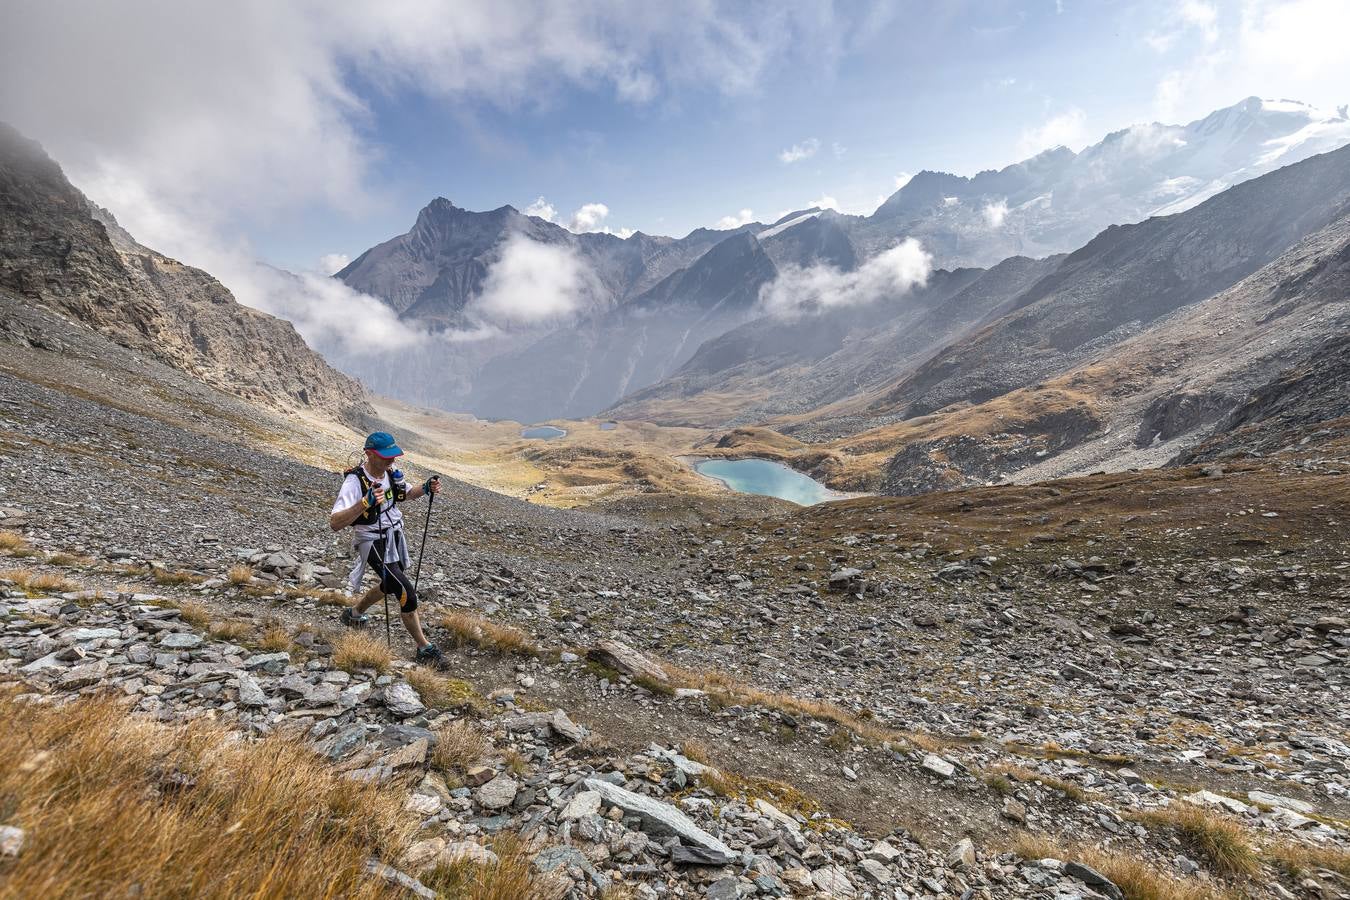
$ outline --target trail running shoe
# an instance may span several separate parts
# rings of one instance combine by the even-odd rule
[[[343,609],[340,618],[341,623],[347,627],[360,629],[365,627],[369,622],[369,616],[355,613],[352,608],[348,607]]]
[[[418,649],[415,654],[415,662],[422,664],[428,665],[439,670],[443,670],[448,668],[448,664],[439,648],[434,644],[429,644]]]

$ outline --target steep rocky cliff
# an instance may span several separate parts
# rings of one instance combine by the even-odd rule
[[[0,123],[0,289],[30,304],[41,304],[132,349],[157,357],[175,368],[238,397],[275,407],[311,409],[357,426],[374,416],[360,383],[335,370],[305,344],[290,323],[241,305],[213,276],[142,246],[68,182],[59,166],[39,145]],[[0,339],[17,337],[7,322],[0,327]]]

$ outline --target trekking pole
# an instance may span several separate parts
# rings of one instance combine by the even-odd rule
[[[416,592],[420,579],[420,569],[425,552],[425,549],[432,509],[436,493],[430,493],[423,533],[420,545],[414,580],[414,591]],[[433,475],[429,481],[434,481],[439,482],[439,475]]]
[[[389,594],[383,594],[385,618],[386,632],[386,639],[387,647],[392,649],[391,624],[389,605]]]

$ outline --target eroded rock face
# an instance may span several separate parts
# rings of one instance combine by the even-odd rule
[[[107,212],[94,206],[67,181],[60,168],[39,146],[0,122],[0,274],[0,289],[42,304],[235,396],[289,409],[305,407],[329,412],[357,426],[375,416],[359,383],[331,367],[303,341],[290,323],[239,304],[226,288],[206,272],[182,264],[136,243]],[[39,331],[25,331],[27,343],[44,340]]]

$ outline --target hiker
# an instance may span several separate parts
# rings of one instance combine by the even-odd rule
[[[403,452],[389,433],[375,432],[367,437],[364,447],[365,460],[362,464],[344,473],[344,480],[330,517],[330,526],[335,532],[354,524],[353,545],[357,554],[357,562],[349,581],[350,594],[355,595],[368,568],[381,580],[341,614],[341,622],[348,627],[362,628],[370,621],[365,611],[383,596],[392,594],[399,598],[401,619],[416,645],[415,661],[443,668],[446,664],[438,647],[425,637],[417,612],[417,592],[407,571],[408,555],[399,503],[440,492],[439,476],[432,476],[420,485],[409,488],[401,471],[393,468],[393,463]]]

